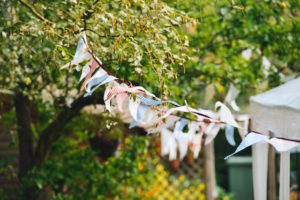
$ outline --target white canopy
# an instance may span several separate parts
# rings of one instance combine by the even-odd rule
[[[250,113],[252,126],[251,128],[264,134],[269,135],[270,130],[273,134],[273,136],[300,140],[300,77],[271,90],[250,98]],[[255,200],[263,200],[267,199],[267,176],[268,144],[255,144],[252,149],[253,159],[253,179]],[[290,156],[289,152],[281,152],[280,179],[280,200],[284,200],[289,199],[289,161]]]
[[[300,78],[297,78],[269,91],[250,98],[250,104],[252,123],[254,123],[257,128],[267,131],[271,131],[275,134],[273,135],[279,137],[284,137],[292,139],[300,139]],[[264,134],[268,134],[268,132],[263,132]]]

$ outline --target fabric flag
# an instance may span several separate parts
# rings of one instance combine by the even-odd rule
[[[154,127],[156,127],[157,126],[159,121],[158,120],[158,112],[154,110],[149,107],[149,108],[146,113],[143,120],[140,123],[140,127],[142,127],[147,130],[148,129]]]
[[[232,114],[230,110],[222,103],[218,101],[215,105],[215,109],[217,110],[218,109],[220,110],[217,112],[219,116],[219,119],[223,122],[230,125],[235,127],[238,128],[242,128],[240,127],[239,127]]]
[[[162,104],[163,103],[162,101],[150,99],[145,97],[141,95],[137,95],[138,99],[142,101],[141,102],[149,106],[157,106]]]
[[[88,63],[83,67],[82,72],[80,78],[79,82],[80,81],[82,81],[88,74],[90,70],[89,64],[90,66],[91,62]]]
[[[278,152],[284,152],[289,151],[294,148],[300,146],[300,143],[287,140],[280,139],[276,138],[272,138],[267,141],[267,142],[273,146]]]
[[[120,111],[122,111],[123,102],[125,101],[126,97],[128,97],[127,93],[142,93],[142,91],[130,88],[130,87],[123,83],[121,84],[116,83],[118,82],[113,81],[106,89],[104,95],[105,106],[108,111],[111,112],[111,101],[114,96],[116,96],[118,107]],[[131,110],[133,109],[131,108],[130,108]],[[120,110],[121,108],[122,110]]]
[[[151,106],[156,106],[160,105],[164,103],[169,103],[175,106],[179,107],[180,105],[177,103],[173,101],[168,100],[164,101],[161,101],[161,100],[157,98],[157,100],[152,100],[154,99],[147,98],[141,95],[138,95],[138,98],[145,104]]]
[[[133,119],[133,120],[130,125],[129,127],[130,129],[134,127],[140,122],[143,120],[146,113],[149,107],[149,106],[142,104],[131,103],[134,101],[131,101],[130,106],[130,111],[132,115]],[[136,106],[137,104],[137,108]]]
[[[174,101],[170,100],[168,100],[168,102],[175,106],[180,107],[181,105]]]
[[[300,146],[300,143],[288,140],[284,140],[279,138],[273,138],[269,139],[269,136],[264,135],[252,132],[251,132],[243,139],[241,143],[238,147],[234,153],[224,158],[227,159],[235,154],[252,145],[260,142],[264,143],[268,143],[272,145],[278,152],[285,152],[289,151],[294,148]]]
[[[94,59],[92,63],[91,69],[87,75],[81,87],[80,91],[83,91],[81,90],[85,89],[87,93],[84,95],[85,97],[90,95],[100,86],[113,81],[118,78],[116,78],[107,74],[107,73],[104,69],[100,67],[94,75],[92,77],[92,74],[99,66],[98,62]]]
[[[91,60],[92,59],[92,55],[91,54],[88,50],[87,41],[85,33],[82,33],[83,36],[82,37],[78,42],[75,55],[74,56],[71,62],[68,63],[62,67],[61,66],[61,70],[64,69],[65,69],[73,65],[76,65],[77,72],[79,69],[78,65],[83,62],[87,60]]]
[[[191,140],[191,135],[188,133],[183,133],[183,128],[188,124],[189,120],[182,118],[181,120],[176,123],[174,130],[174,135],[176,140],[178,144],[180,156],[179,156],[181,161],[184,158],[187,153],[188,147],[188,145]]]
[[[106,74],[101,77],[97,78],[96,80],[94,79],[92,80],[94,81],[89,84],[88,82],[87,93],[83,96],[85,97],[91,95],[92,95],[92,94],[96,89],[102,85],[107,84],[105,83],[109,83],[117,79],[117,78],[114,77]],[[91,89],[95,84],[96,81],[97,86],[92,89]]]
[[[127,97],[126,97],[123,102],[122,105],[122,109],[121,112],[119,106],[120,106],[117,102],[117,98],[113,99],[111,102],[112,104],[110,108],[111,110],[110,115],[115,118],[117,118],[122,122],[126,124],[130,124],[133,120],[133,118],[129,110],[129,103],[130,99]]]
[[[124,84],[118,85],[112,88],[108,95],[106,100],[108,100],[112,98],[116,95],[120,93],[122,93],[126,92],[132,94],[141,94],[143,93],[147,95],[152,97],[157,98],[155,95],[149,92],[145,89],[142,87],[138,86],[134,87],[130,87],[123,83]]]
[[[144,88],[140,86],[137,86],[133,87],[134,89],[142,91],[147,95],[151,97],[157,98],[158,99],[155,95],[148,91]]]
[[[232,109],[236,111],[240,111],[240,109],[237,105],[236,103],[236,99],[238,96],[239,92],[233,84],[230,84],[230,87],[227,94],[225,98],[225,102],[229,104],[232,108]]]
[[[80,91],[82,91],[84,89],[88,92],[90,92],[93,86],[94,86],[100,83],[104,80],[109,76],[102,68],[99,68],[95,74],[91,77],[89,77],[90,75],[87,76],[81,87]]]
[[[126,93],[120,93],[122,94],[118,94],[116,97],[116,99],[119,111],[122,112],[123,112],[123,104],[125,100],[128,96]]]
[[[85,51],[86,49],[87,51],[87,47],[85,43],[86,36],[84,33],[85,38],[82,37],[78,42],[76,49],[76,51],[74,57],[78,57],[80,54],[81,53]]]
[[[188,124],[189,120],[188,120],[184,118],[183,117],[180,121],[179,126],[177,130],[180,131],[182,131],[187,124]]]
[[[174,112],[180,111],[181,112],[189,112],[201,119],[207,119],[211,121],[215,120],[210,118],[210,117],[202,115],[199,111],[195,109],[185,106],[179,106],[181,107],[172,108],[168,110],[165,114],[160,117],[160,119],[166,118]],[[201,115],[199,115],[200,113]]]
[[[88,72],[85,76],[85,79],[83,83],[82,84],[80,91],[82,91],[85,87],[87,82],[91,77],[92,75],[99,66],[99,64],[96,59],[92,59],[91,67]],[[83,74],[84,70],[82,70],[82,74],[81,77],[83,77]]]
[[[202,146],[202,142],[204,133],[205,133],[207,128],[209,124],[208,123],[204,123],[200,124],[199,123],[195,123],[196,127],[196,130],[192,136],[191,142],[192,144],[193,157],[196,158],[197,158],[201,150]],[[196,134],[196,133],[199,129],[200,125],[201,126],[201,130],[200,133]]]
[[[108,95],[111,90],[113,86],[114,85],[108,85],[105,90],[104,95],[104,97],[103,95],[106,110],[108,110],[111,114],[111,107],[110,102],[111,101],[107,100],[104,99],[107,99]]]
[[[192,144],[193,156],[195,158],[197,158],[201,150],[201,145],[203,134],[202,136],[199,132],[198,134],[195,134],[192,139],[193,145]]]
[[[269,136],[264,135],[251,132],[252,133],[250,133],[245,137],[237,148],[235,152],[231,154],[224,158],[227,159],[231,157],[237,153],[252,145],[260,142],[265,141],[267,140]]]
[[[235,140],[234,139],[234,127],[230,125],[226,125],[225,128],[225,135],[228,142],[231,146],[235,146],[236,144]]]
[[[162,156],[169,155],[169,160],[176,160],[177,154],[177,144],[174,136],[172,132],[167,129],[168,128],[163,127],[161,131],[161,154]]]
[[[207,128],[205,133],[206,135],[205,141],[205,145],[208,145],[216,136],[223,125],[220,124],[210,123]]]
[[[240,129],[238,129],[239,133],[242,139],[243,138],[244,138],[247,133],[248,133],[249,119],[250,118],[249,115],[238,115],[236,116],[236,120],[237,120],[239,125],[244,128]]]
[[[111,101],[109,100],[105,100],[108,99],[108,95],[112,89],[113,87],[114,89],[114,87],[119,85],[120,84],[115,81],[113,81],[109,83],[106,87],[103,98],[104,98],[104,101],[106,110],[108,110],[111,114],[112,109],[111,111]]]
[[[116,86],[112,88],[109,92],[107,96],[107,99],[104,100],[109,100],[118,94],[123,93],[137,94],[144,93],[144,91],[137,89],[139,88],[134,87],[130,87],[125,84],[121,84],[121,85]]]
[[[176,116],[170,116],[162,123],[158,123],[161,122],[157,119],[155,124],[157,124],[153,127],[150,127],[147,131],[149,134],[154,133],[162,132],[160,131],[164,128],[171,128],[173,127],[175,122],[179,120],[180,118]],[[155,116],[158,118],[158,115]]]

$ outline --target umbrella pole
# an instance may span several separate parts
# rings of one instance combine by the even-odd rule
[[[288,151],[289,152],[284,152],[280,153],[280,188],[279,192],[280,200],[287,200],[289,199],[290,187],[290,152]]]

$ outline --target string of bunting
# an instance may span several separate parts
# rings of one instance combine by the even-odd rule
[[[234,152],[224,159],[227,159],[235,154],[252,145],[258,143],[269,143],[275,147],[278,152],[288,151],[295,147],[300,146],[300,141],[283,138],[270,137],[261,133],[254,131],[248,132],[248,117],[239,120],[244,126],[240,126],[235,119],[228,107],[221,102],[217,102],[215,106],[216,112],[202,109],[195,109],[189,106],[186,101],[184,106],[170,100],[162,100],[142,87],[138,86],[128,85],[123,81],[113,76],[103,65],[100,59],[95,56],[91,48],[89,47],[85,33],[81,32],[82,36],[77,45],[76,52],[71,62],[64,65],[61,69],[68,69],[72,70],[72,66],[76,66],[76,70],[81,72],[80,80],[82,83],[80,91],[86,90],[85,97],[91,95],[99,86],[106,85],[106,89],[104,95],[105,108],[110,112],[112,116],[118,116],[124,122],[130,124],[129,129],[138,126],[144,128],[149,133],[160,133],[161,139],[161,156],[169,155],[169,160],[174,160],[178,158],[183,159],[187,153],[189,148],[192,151],[194,158],[198,157],[203,145],[209,144],[216,136],[220,129],[225,129],[225,135],[227,140],[230,145],[235,146],[234,133],[234,128],[238,129],[243,140]],[[239,109],[235,102],[238,92],[235,87],[231,85],[225,100],[234,110],[238,111]],[[189,113],[196,117],[196,119],[175,115],[179,112],[184,113]],[[87,62],[81,69],[79,63]],[[183,130],[187,127],[187,131]],[[205,142],[203,140],[205,134]]]

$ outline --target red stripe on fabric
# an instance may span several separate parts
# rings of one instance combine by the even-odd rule
[[[91,77],[92,75],[99,66],[99,63],[95,60],[97,59],[93,59],[92,62],[90,70],[81,86],[80,91],[80,92],[84,90],[86,84]]]

